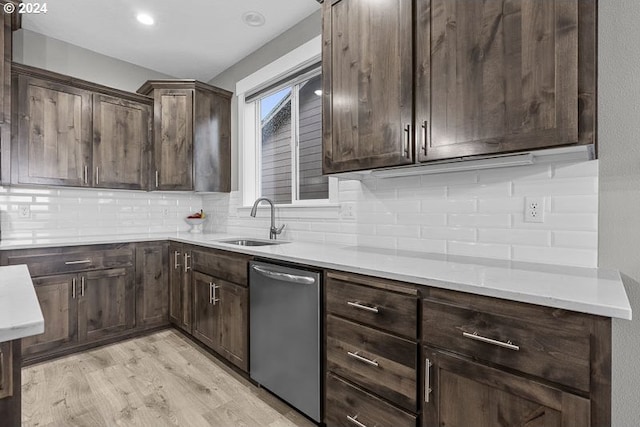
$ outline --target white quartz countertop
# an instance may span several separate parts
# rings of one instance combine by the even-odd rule
[[[4,250],[97,244],[169,240],[226,250],[283,261],[294,262],[316,267],[339,270],[482,295],[615,318],[631,319],[632,311],[619,272],[605,269],[560,266],[469,257],[324,244],[320,243],[292,242],[269,246],[245,247],[219,242],[223,240],[244,237],[239,235],[172,233],[73,238],[67,239],[35,240],[0,242],[0,250]]]
[[[25,265],[11,266],[0,267],[0,342],[9,341],[43,333],[44,329],[44,319],[28,269]]]

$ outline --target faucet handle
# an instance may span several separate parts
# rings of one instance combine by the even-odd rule
[[[284,224],[279,227],[277,227],[272,231],[277,235],[278,235],[282,233],[283,229],[284,229],[286,224]]]

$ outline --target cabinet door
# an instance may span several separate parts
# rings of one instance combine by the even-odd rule
[[[182,303],[181,299],[182,295],[182,279],[183,273],[182,271],[183,249],[182,245],[170,243],[169,248],[169,255],[170,259],[169,272],[169,316],[170,322],[178,326],[182,326]]]
[[[93,94],[93,145],[94,187],[132,189],[148,189],[151,140],[151,106],[114,97],[98,94]]]
[[[425,374],[424,411],[424,427],[448,426],[453,427],[465,427],[469,426],[488,427],[500,425],[530,427],[582,427],[590,425],[590,401],[586,399],[543,384],[474,362],[468,359],[425,347],[425,356],[423,363]]]
[[[61,347],[73,342],[77,339],[77,314],[78,280],[76,275],[58,275],[33,279],[34,288],[43,314],[45,329],[44,333],[22,339],[22,355],[24,356],[51,350]]]
[[[15,182],[23,184],[40,184],[78,186],[90,186],[91,177],[88,171],[91,167],[92,148],[91,133],[91,96],[89,92],[64,85],[20,75],[18,95],[18,127],[17,146],[18,165],[12,169]]]
[[[169,282],[168,245],[164,243],[142,244],[136,247],[136,327],[144,327],[167,324],[169,308]]]
[[[218,346],[216,341],[219,337],[219,324],[217,316],[219,310],[216,305],[220,303],[219,299],[214,297],[214,278],[198,272],[193,272],[193,288],[194,296],[193,309],[194,313],[193,334],[196,338],[209,347],[215,350]]]
[[[85,273],[80,276],[78,304],[78,335],[79,341],[93,341],[134,327],[135,322],[134,313],[134,277],[132,268],[118,268]]]
[[[193,190],[193,90],[165,89],[154,90],[154,128],[155,186],[151,187],[160,190]]]
[[[465,2],[454,0],[418,0],[416,38],[416,120],[419,126],[419,160],[430,160],[531,149],[578,142],[578,0],[546,1],[516,1],[496,0]]]
[[[323,173],[330,173],[409,164],[413,162],[412,131],[412,2],[405,0],[380,0],[374,1],[335,0],[324,2],[323,19],[323,85],[325,93],[323,100]]]
[[[247,288],[230,283],[220,279],[214,278],[213,283],[213,297],[216,305],[217,313],[217,337],[215,341],[217,346],[216,350],[231,362],[245,371],[248,371],[248,354],[247,350],[248,334],[248,293]]]
[[[13,359],[12,342],[4,342],[0,344],[0,399],[4,399],[13,395]]]

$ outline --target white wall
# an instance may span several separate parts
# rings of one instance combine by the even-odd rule
[[[638,77],[640,66],[640,3],[636,0],[599,1],[599,59],[598,104],[600,167],[600,207],[599,266],[618,269],[622,272],[634,314],[635,321],[613,321],[613,427],[635,427],[640,425],[640,81]]]
[[[15,62],[41,68],[127,91],[134,92],[145,82],[150,79],[173,78],[171,76],[110,57],[55,39],[27,30],[21,29],[14,33],[13,48],[13,58]]]

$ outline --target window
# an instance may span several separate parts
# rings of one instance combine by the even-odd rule
[[[321,104],[321,76],[316,69],[260,96],[251,102],[255,102],[256,138],[258,196],[271,198],[276,204],[294,204],[301,201],[328,199],[328,178],[322,175],[322,127]]]

